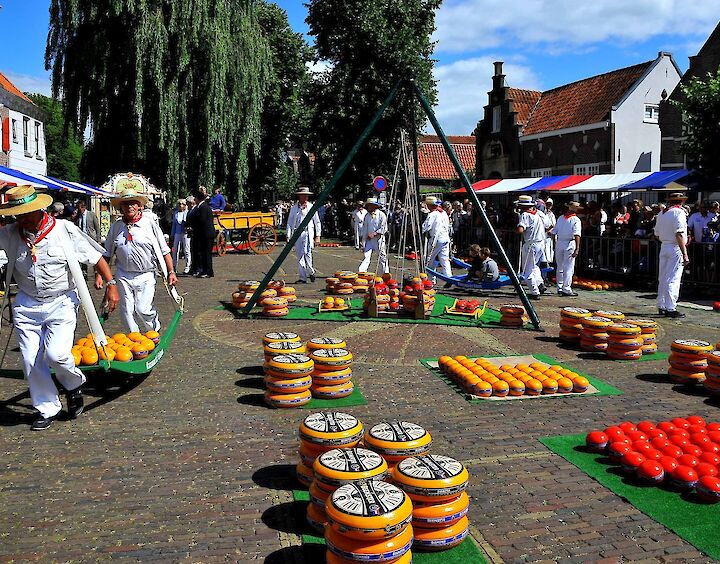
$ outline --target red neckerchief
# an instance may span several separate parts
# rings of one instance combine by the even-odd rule
[[[30,241],[27,231],[23,230],[21,237],[24,242],[30,250],[33,263],[37,262],[36,251],[36,245],[47,236],[56,224],[55,218],[44,212],[43,217],[33,242]]]
[[[525,213],[528,213],[532,215],[536,215],[537,211],[537,209],[532,209],[534,210],[525,210]]]
[[[140,211],[137,215],[128,222],[123,219],[124,223],[125,223],[128,229],[128,233],[127,238],[128,241],[133,241],[133,238],[131,232],[131,227],[142,219],[142,211]]]
[[[663,214],[670,210],[671,209],[675,208],[679,208],[682,207],[678,204],[668,207],[664,210],[663,209]]]
[[[569,213],[565,213],[564,216],[567,220],[568,219],[572,217],[577,216],[575,215],[577,214],[568,212]]]

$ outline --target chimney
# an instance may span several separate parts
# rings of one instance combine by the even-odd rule
[[[497,61],[493,63],[494,65],[493,88],[494,90],[501,89],[505,86],[504,81],[505,76],[503,73],[503,61]]]
[[[501,76],[503,75],[502,70],[503,72],[503,62],[501,61],[497,61],[493,63],[495,71],[494,72],[494,76]]]

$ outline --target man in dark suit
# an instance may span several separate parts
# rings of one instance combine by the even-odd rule
[[[187,221],[187,226],[191,231],[191,236],[193,244],[193,268],[196,270],[193,276],[203,278],[214,277],[212,262],[212,249],[216,235],[213,218],[213,212],[207,201],[207,193],[199,189],[195,195],[196,207],[188,214]]]
[[[87,208],[87,204],[82,199],[78,203],[78,211],[75,219],[75,223],[81,231],[87,234],[90,238],[99,243],[101,235],[99,221],[96,214]]]

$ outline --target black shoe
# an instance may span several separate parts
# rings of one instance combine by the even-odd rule
[[[443,286],[444,289],[448,289],[452,287],[453,285],[452,283],[448,282],[446,282]]]
[[[658,314],[662,316],[665,316],[667,312],[667,310],[660,308],[658,308]]]
[[[40,431],[45,430],[50,427],[52,423],[57,417],[57,415],[49,417],[45,417],[41,415],[31,424],[30,429],[34,431]]]
[[[81,388],[79,387],[66,393],[67,408],[68,414],[70,419],[75,419],[84,411],[84,400]]]
[[[664,315],[665,315],[665,317],[676,319],[685,318],[686,316],[687,315],[676,310],[672,311],[666,311]]]
[[[308,281],[299,279],[294,282],[294,284],[307,284],[307,282]]]
[[[203,274],[199,272],[195,272],[195,273],[191,275],[196,278],[199,278],[203,276]]]
[[[545,285],[544,284],[540,284],[539,287],[539,291],[541,295],[546,293],[547,291],[547,289]]]
[[[577,297],[578,295],[577,293],[573,292],[568,293],[562,292],[558,292],[558,295],[564,297]]]
[[[312,274],[308,277],[310,278],[310,282],[313,283],[316,281],[316,278],[314,274]]]
[[[210,275],[206,274],[202,274],[197,277],[201,278],[210,278]]]
[[[538,294],[528,294],[528,298],[531,300],[537,301],[540,300],[540,295]]]

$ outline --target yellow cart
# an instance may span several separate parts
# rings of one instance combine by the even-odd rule
[[[216,233],[216,250],[219,256],[225,255],[230,244],[236,251],[251,251],[257,254],[269,254],[275,246],[278,238],[275,214],[271,212],[267,213],[259,212],[214,212],[214,221]]]

